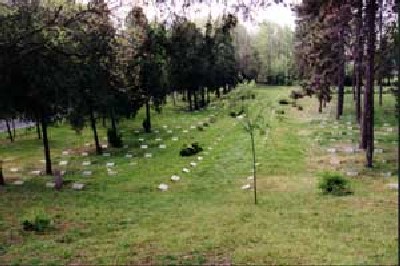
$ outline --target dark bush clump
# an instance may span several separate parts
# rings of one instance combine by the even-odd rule
[[[206,122],[204,122],[203,125],[203,127],[208,127],[210,125]]]
[[[181,149],[180,154],[180,156],[191,156],[196,154],[204,150],[203,149],[203,148],[199,146],[200,145],[196,142],[194,143],[192,143],[191,146],[187,147]]]
[[[296,91],[295,90],[291,91],[291,93],[290,98],[295,99],[299,99],[304,97],[303,92],[301,91]]]
[[[303,110],[303,107],[302,106],[298,106],[298,110],[301,111]]]
[[[203,131],[203,127],[201,126],[197,126],[197,128],[199,131]]]
[[[289,103],[290,102],[286,99],[280,99],[279,102],[280,105],[288,105]]]
[[[341,196],[353,194],[353,193],[350,188],[349,181],[346,179],[341,175],[337,173],[324,173],[320,182],[319,187],[322,191],[325,194],[329,194],[337,196]]]
[[[285,112],[282,110],[278,110],[277,109],[276,114],[280,115],[284,115]]]
[[[23,226],[23,230],[26,231],[44,232],[46,230],[51,228],[51,223],[50,219],[45,218],[37,216],[36,216],[34,221],[32,222],[28,220],[24,220],[22,224]]]

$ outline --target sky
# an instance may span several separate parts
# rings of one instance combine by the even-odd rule
[[[166,0],[168,3],[175,2],[175,8],[170,4],[166,5],[165,7],[174,11],[179,14],[184,15],[190,19],[206,19],[211,12],[211,18],[216,19],[224,13],[224,6],[223,1],[226,1],[227,8],[226,12],[232,11],[229,7],[233,5],[243,4],[249,6],[250,2],[264,1],[266,7],[267,3],[273,3],[263,10],[259,9],[251,10],[250,15],[253,19],[253,22],[243,20],[243,18],[239,15],[239,22],[245,26],[249,32],[256,33],[258,29],[257,24],[267,20],[277,23],[280,25],[288,25],[293,31],[295,27],[295,17],[289,6],[290,3],[297,3],[301,0],[281,0],[282,4],[274,4],[275,0],[203,0],[202,3],[192,3],[189,10],[188,8],[184,14],[182,7],[185,0]],[[162,7],[156,7],[155,0],[107,0],[109,5],[113,10],[115,21],[120,21],[121,23],[133,6],[142,6],[149,20],[152,20],[156,17],[161,18],[167,14],[167,10],[162,11]],[[283,3],[287,3],[287,7],[283,7]],[[79,0],[84,3],[89,0]]]

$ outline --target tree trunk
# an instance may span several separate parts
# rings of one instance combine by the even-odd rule
[[[256,205],[257,203],[257,198],[256,175],[256,159],[254,135],[254,130],[252,125],[250,125],[250,129],[251,143],[252,147],[253,163],[253,168],[254,186],[254,201]]]
[[[339,56],[338,77],[338,97],[337,108],[336,119],[340,119],[340,117],[343,113],[343,109],[344,91],[344,50],[343,31],[343,27],[341,26],[339,33]]]
[[[110,111],[111,125],[112,131],[116,133],[117,131],[116,123],[115,114],[114,108],[112,107]]]
[[[8,119],[5,119],[6,123],[7,130],[9,137],[10,141],[12,142],[14,141],[10,125]]]
[[[197,91],[195,91],[193,92],[194,96],[194,108],[195,110],[199,110],[199,107],[197,93],[198,95]]]
[[[175,89],[172,93],[173,102],[174,108],[176,105],[176,93]]]
[[[366,154],[367,160],[367,167],[370,168],[372,167],[373,154],[374,148],[374,83],[374,68],[375,46],[375,26],[376,4],[375,0],[367,0],[367,21],[368,25],[367,58],[366,81],[365,96],[365,113],[366,131],[366,138],[367,150]]]
[[[102,119],[102,124],[103,128],[106,128],[107,126],[106,118],[106,114],[103,114]]]
[[[39,141],[41,138],[41,134],[39,122],[39,119],[37,119],[36,124],[36,130]]]
[[[319,97],[319,107],[318,112],[321,113],[322,113],[322,112],[323,102],[322,104],[323,100],[322,97]]]
[[[95,142],[95,147],[97,156],[102,154],[102,148],[100,146],[99,140],[96,127],[96,120],[95,118],[93,109],[91,105],[89,107],[91,127],[92,129]]]
[[[191,91],[189,90],[187,90],[187,95],[189,107],[189,111],[192,111],[193,110],[192,103]]]
[[[43,112],[41,120],[43,139],[44,152],[46,163],[46,174],[48,175],[52,175],[52,169],[50,153],[50,149],[48,140],[47,129],[48,127],[47,122],[47,118],[45,114]]]
[[[383,73],[382,72],[383,53],[382,48],[382,34],[383,14],[383,0],[379,0],[379,44],[380,58],[380,62],[378,68],[378,76],[379,96],[379,106],[382,106],[382,96],[383,92],[382,77]]]
[[[207,104],[210,104],[211,100],[210,95],[210,91],[208,87],[207,88]]]
[[[357,3],[357,10],[356,19],[357,17],[356,26],[356,38],[357,40],[355,49],[356,53],[356,57],[355,55],[356,60],[355,64],[356,70],[356,99],[355,106],[356,116],[356,120],[360,125],[361,119],[360,120],[361,114],[361,97],[362,77],[362,73],[363,49],[363,38],[361,32],[363,25],[363,0],[358,0]]]
[[[201,89],[201,106],[203,109],[206,105],[205,96],[205,89],[203,86]]]
[[[13,133],[14,141],[16,138],[16,131],[15,122],[15,118],[12,118],[11,123],[12,123]]]
[[[355,90],[356,86],[356,60],[354,60],[353,68],[352,83],[352,88],[353,100],[356,101],[356,88]]]
[[[220,88],[218,88],[220,87],[216,88],[216,96],[219,100],[220,98]]]
[[[5,181],[4,178],[3,173],[2,169],[3,170],[2,166],[3,162],[4,161],[0,160],[0,185],[3,186],[5,185]]]
[[[146,133],[150,133],[151,131],[151,119],[150,106],[150,102],[148,98],[146,101],[146,124],[145,131]]]

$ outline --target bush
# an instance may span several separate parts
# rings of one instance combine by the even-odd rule
[[[206,122],[204,122],[203,125],[203,127],[208,127],[210,125]]]
[[[117,134],[117,132],[111,129],[108,129],[107,132],[108,142],[112,147],[119,148],[123,147],[122,136],[121,134]]]
[[[298,110],[301,111],[303,110],[303,107],[302,106],[298,106]]]
[[[278,110],[277,109],[276,114],[280,115],[284,115],[285,112],[282,110]]]
[[[216,118],[212,117],[209,119],[210,124],[211,123],[215,123],[216,122]]]
[[[197,128],[199,131],[203,131],[203,127],[201,126],[197,126]]]
[[[45,217],[37,216],[36,216],[34,220],[34,221],[25,220],[22,222],[23,230],[26,231],[44,232],[44,231],[52,228],[51,224],[51,220]]]
[[[354,193],[351,191],[349,181],[343,177],[343,176],[338,173],[324,173],[320,182],[319,187],[322,190],[323,194],[329,194],[337,196],[342,196],[352,194]]]
[[[202,149],[197,142],[193,143],[192,142],[191,146],[186,147],[182,148],[180,152],[180,156],[191,156],[196,154],[202,151],[203,151],[203,147]]]
[[[289,103],[290,102],[286,99],[280,99],[279,102],[280,105],[288,105]]]

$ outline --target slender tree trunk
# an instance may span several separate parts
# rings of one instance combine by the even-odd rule
[[[46,174],[48,175],[52,175],[52,169],[50,153],[50,149],[48,139],[47,129],[48,127],[47,122],[47,118],[45,114],[43,112],[41,120],[43,139],[44,152],[46,164]]]
[[[97,156],[102,154],[102,149],[100,145],[98,136],[96,126],[96,120],[95,118],[93,109],[91,105],[89,107],[91,127],[93,132],[93,136],[95,141],[95,146]]]
[[[319,97],[319,105],[318,112],[321,113],[322,113],[323,104],[323,100],[322,97]]]
[[[363,53],[364,55],[363,48],[363,38],[361,33],[363,26],[363,0],[359,0],[357,1],[356,28],[356,40],[357,38],[356,47],[356,61],[355,65],[356,69],[356,100],[355,105],[356,116],[356,120],[360,125],[361,119],[360,120],[361,115],[361,98],[362,76],[362,69]]]
[[[367,167],[371,168],[372,166],[373,155],[374,147],[374,86],[374,68],[375,46],[375,26],[376,4],[375,0],[367,0],[367,21],[368,25],[367,58],[366,80],[365,99],[365,110],[366,134],[366,138],[367,150],[366,154],[367,160]]]
[[[145,131],[146,133],[150,133],[151,131],[151,120],[150,105],[150,101],[148,98],[146,101],[146,124]]]
[[[15,118],[12,118],[11,123],[12,123],[13,133],[14,141],[16,138],[16,131],[15,122]]]
[[[105,112],[102,116],[102,124],[103,128],[106,128],[107,126],[106,115]]]
[[[205,96],[205,89],[203,86],[201,89],[201,105],[203,109],[206,105]]]
[[[111,127],[112,131],[116,133],[117,132],[116,121],[114,108],[112,107],[110,111],[111,125]]]
[[[326,98],[324,96],[323,98],[323,108],[326,108],[327,102]]]
[[[3,162],[4,161],[0,160],[0,185],[3,186],[5,185],[5,182],[3,174],[3,170],[2,166]]]
[[[14,141],[10,125],[8,120],[7,118],[5,119],[6,123],[7,130],[9,137],[10,141],[12,142]]]
[[[41,138],[41,132],[40,127],[39,120],[38,118],[35,124],[36,124],[36,130],[39,141]]]
[[[250,129],[251,143],[252,147],[253,163],[253,167],[254,185],[254,201],[256,205],[257,203],[257,194],[256,177],[256,159],[254,135],[253,129],[254,130],[252,125],[250,125]]]
[[[210,91],[208,87],[207,88],[207,104],[210,104],[211,100],[210,95]]]
[[[174,106],[176,106],[176,93],[175,89],[172,93],[173,103]]]
[[[379,0],[379,41],[380,59],[380,63],[378,67],[378,76],[379,96],[379,105],[382,106],[382,101],[383,101],[382,97],[383,95],[382,74],[383,76],[382,69],[383,55],[382,46],[383,42],[382,41],[382,34],[383,14],[383,0]]]
[[[220,88],[218,88],[220,87],[216,88],[216,96],[219,100],[220,98]]]
[[[187,95],[189,106],[189,110],[192,111],[193,111],[192,102],[191,91],[189,90],[187,90]]]
[[[198,97],[197,96],[198,92],[197,94],[198,91],[194,91],[193,95],[194,93],[194,108],[195,110],[199,110]]]
[[[338,78],[338,97],[336,119],[340,119],[340,117],[343,113],[344,90],[344,50],[343,31],[343,27],[341,26],[339,33],[339,57]]]
[[[356,101],[356,60],[354,60],[353,68],[352,83],[352,88],[353,100]]]

